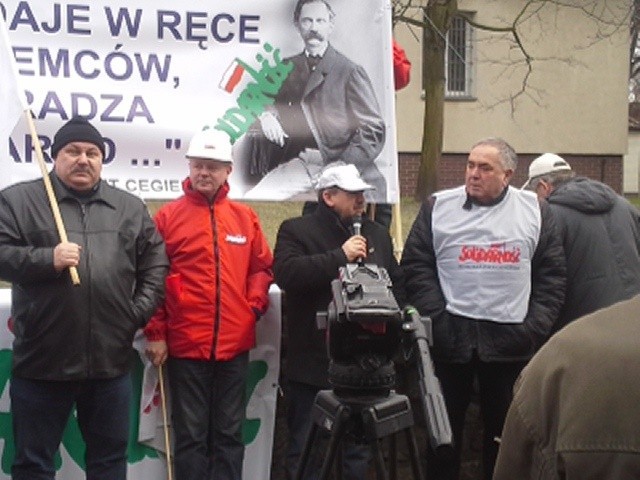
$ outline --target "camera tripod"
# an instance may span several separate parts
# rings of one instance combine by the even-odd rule
[[[312,447],[316,441],[321,429],[329,432],[330,436],[326,456],[323,461],[319,480],[327,480],[335,460],[336,454],[346,435],[351,434],[370,446],[372,453],[378,480],[389,480],[381,447],[381,441],[388,437],[390,441],[389,465],[392,479],[396,478],[397,449],[396,434],[404,431],[409,450],[414,480],[424,480],[420,466],[417,443],[413,428],[413,415],[410,403],[407,397],[391,391],[385,396],[339,396],[332,390],[322,390],[317,394],[312,409],[312,425],[301,456],[295,480],[302,480],[311,452]],[[338,479],[342,478],[342,469],[338,468]]]

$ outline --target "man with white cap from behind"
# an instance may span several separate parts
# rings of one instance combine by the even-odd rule
[[[386,268],[392,281],[394,294],[401,307],[404,302],[404,280],[393,253],[391,238],[386,227],[361,216],[365,207],[364,192],[373,188],[363,180],[354,164],[340,164],[324,168],[315,186],[318,197],[318,207],[313,213],[286,220],[280,226],[274,251],[274,272],[277,284],[285,291],[284,299],[287,318],[287,361],[284,369],[289,441],[286,457],[287,478],[294,478],[311,423],[311,411],[316,394],[321,390],[330,388],[327,375],[329,364],[324,331],[316,327],[316,313],[325,310],[332,298],[331,281],[337,277],[339,268],[362,259],[366,262]],[[343,468],[345,480],[360,480],[366,478],[369,458],[368,447],[348,444],[344,452]],[[319,473],[319,465],[313,459],[306,470],[311,479]]]
[[[528,172],[528,179],[522,187],[522,189],[529,189],[537,192],[540,188],[539,198],[545,198],[549,196],[551,186],[549,180],[551,174],[554,174],[553,178],[572,178],[576,175],[572,170],[570,165],[561,157],[552,153],[545,153],[538,157],[530,164]]]
[[[189,161],[189,177],[183,181],[184,196],[164,205],[156,214],[155,221],[165,242],[171,267],[166,282],[166,299],[144,330],[148,341],[146,351],[155,366],[167,362],[172,398],[172,419],[175,435],[175,471],[177,480],[241,480],[244,449],[241,434],[244,417],[245,393],[249,350],[255,346],[255,323],[268,307],[268,289],[272,279],[272,255],[255,212],[249,206],[228,200],[229,185],[227,181],[233,165],[232,148],[227,134],[214,129],[208,129],[196,133],[190,143],[186,156]]]
[[[567,262],[567,288],[565,302],[555,327],[555,331],[577,318],[620,301],[628,299],[640,292],[640,212],[625,199],[604,183],[576,175],[567,161],[555,154],[545,153],[533,161],[529,168],[529,178],[523,187],[536,192],[539,197],[547,200],[554,214],[564,248]]]

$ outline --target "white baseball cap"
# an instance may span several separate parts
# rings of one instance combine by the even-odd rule
[[[356,167],[352,164],[346,165],[339,165],[326,168],[321,174],[317,181],[315,188],[317,191],[332,187],[336,187],[348,192],[359,192],[376,188],[363,181]]]
[[[528,174],[528,179],[522,187],[524,190],[534,178],[544,175],[559,171],[570,171],[571,167],[568,162],[558,155],[551,153],[546,153],[533,160],[529,167]]]
[[[232,145],[229,136],[225,133],[219,130],[213,128],[209,128],[197,132],[190,141],[186,156],[188,158],[194,158],[214,160],[225,162],[233,163],[232,152]]]

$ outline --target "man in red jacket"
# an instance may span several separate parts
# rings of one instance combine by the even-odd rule
[[[148,340],[147,354],[156,366],[168,361],[168,376],[172,394],[172,417],[175,436],[175,471],[177,480],[241,480],[244,448],[241,438],[241,426],[244,418],[245,392],[249,350],[255,345],[255,324],[268,305],[268,288],[272,280],[272,255],[255,212],[249,206],[229,200],[227,179],[232,169],[231,146],[227,135],[211,128],[197,133],[192,139],[186,156],[189,160],[189,176],[183,183],[184,196],[161,207],[154,219],[165,242],[170,264],[165,301],[144,330]]]

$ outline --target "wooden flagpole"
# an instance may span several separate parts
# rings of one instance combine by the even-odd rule
[[[173,480],[172,469],[172,462],[171,447],[169,433],[169,429],[167,409],[166,396],[164,385],[163,372],[163,366],[161,363],[158,367],[159,382],[160,388],[161,404],[165,446],[166,453],[167,473],[167,480]]]
[[[392,211],[392,236],[394,248],[394,253],[397,260],[400,261],[404,246],[403,244],[403,240],[402,223],[400,197],[397,203],[393,204]]]
[[[57,202],[45,163],[41,145],[30,110],[25,110],[25,116],[27,120],[33,144],[35,148],[37,162],[40,168],[50,205],[61,242],[68,242],[67,235]],[[69,271],[73,285],[80,285],[80,280],[76,266],[70,266]]]

